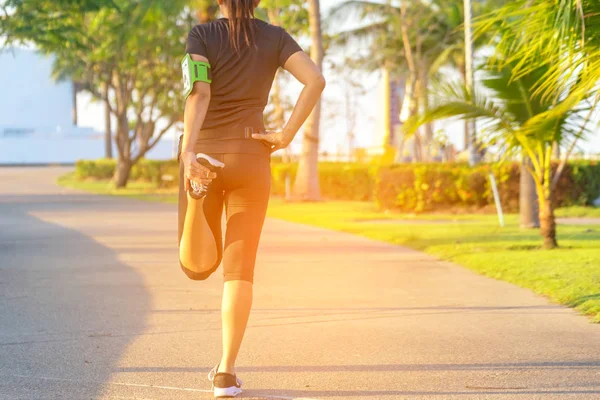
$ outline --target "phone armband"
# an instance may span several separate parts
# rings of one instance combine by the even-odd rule
[[[183,76],[184,92],[184,98],[187,99],[193,89],[193,84],[197,81],[205,82],[210,84],[213,80],[209,79],[210,68],[210,64],[204,62],[194,61],[188,52],[184,57],[181,62]]]

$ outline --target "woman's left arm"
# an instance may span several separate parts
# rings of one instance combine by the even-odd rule
[[[186,100],[184,112],[184,131],[182,143],[181,159],[184,164],[185,170],[185,178],[184,187],[186,191],[189,190],[189,180],[194,180],[199,183],[208,184],[217,175],[196,161],[196,155],[194,151],[194,146],[198,138],[198,134],[202,127],[208,108],[211,96],[210,84],[202,81],[194,82],[192,91]],[[200,55],[195,54],[191,54],[192,61],[201,62],[209,62],[206,58]]]

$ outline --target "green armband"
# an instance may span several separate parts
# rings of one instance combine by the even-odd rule
[[[183,76],[184,92],[184,98],[187,99],[193,89],[194,82],[199,81],[209,83],[213,82],[209,78],[209,73],[210,65],[206,62],[200,62],[194,61],[188,52],[184,57],[181,62]]]

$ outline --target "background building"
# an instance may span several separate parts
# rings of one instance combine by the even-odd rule
[[[104,156],[104,132],[99,132],[90,127],[76,126],[73,122],[73,83],[69,81],[55,82],[51,77],[53,59],[30,49],[11,48],[0,51],[0,164],[72,163],[79,159],[100,158]],[[173,156],[173,139],[163,138],[146,157],[164,160]]]

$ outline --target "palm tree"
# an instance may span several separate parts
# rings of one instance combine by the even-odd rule
[[[545,249],[557,247],[553,197],[553,192],[564,167],[554,171],[551,165],[553,144],[568,139],[574,141],[586,134],[591,114],[600,99],[600,95],[595,97],[590,105],[585,102],[574,102],[569,94],[546,97],[536,95],[536,89],[541,79],[547,74],[551,67],[542,65],[536,69],[529,69],[529,73],[516,76],[510,64],[499,70],[488,64],[486,71],[489,76],[481,82],[492,93],[488,99],[476,91],[472,94],[463,86],[447,86],[446,101],[432,109],[422,117],[413,119],[405,128],[410,132],[423,123],[453,117],[460,117],[464,119],[478,119],[483,123],[489,136],[489,144],[500,146],[500,154],[504,154],[506,158],[516,153],[524,152],[532,163],[526,167],[534,180],[539,201],[540,232],[543,237]],[[579,91],[580,80],[575,80],[571,88],[572,93]],[[587,112],[587,117],[581,119],[580,112]],[[554,100],[561,97],[566,100]]]
[[[507,3],[504,7],[483,16],[478,25],[478,33],[493,31],[502,33],[498,36],[498,50],[507,56],[498,61],[498,65],[512,64],[515,77],[527,73],[533,68],[546,67],[547,71],[537,84],[535,92],[540,96],[557,98],[557,94],[568,94],[571,98],[571,105],[594,94],[598,80],[597,72],[600,65],[600,3],[593,0],[567,0],[563,1],[547,0],[533,2],[529,0],[520,0]],[[563,169],[568,158],[578,139],[574,137],[559,166],[559,172]],[[560,160],[561,156],[560,147],[568,143],[556,142],[553,146],[554,158]],[[522,225],[530,225],[536,221],[527,220],[521,211]],[[577,86],[572,85],[576,76],[579,81]],[[521,196],[528,197],[527,193],[521,193]],[[558,60],[556,54],[561,54]]]
[[[369,43],[370,54],[362,59],[360,64],[366,69],[383,69],[385,74],[408,77],[404,105],[403,115],[414,114],[415,110],[427,110],[430,102],[431,81],[447,79],[440,72],[440,67],[449,66],[457,68],[464,80],[466,75],[464,56],[464,34],[461,28],[463,20],[461,6],[454,1],[442,0],[409,2],[401,0],[399,6],[390,2],[385,4],[361,0],[352,0],[344,2],[334,9],[328,19],[330,24],[349,19],[354,15],[371,22],[356,29],[339,33],[337,43],[341,46]],[[484,0],[473,3],[474,12],[478,14],[505,2],[507,0]],[[433,140],[433,126],[426,124],[423,145],[424,158],[428,159],[430,145]],[[481,36],[474,43],[476,49],[487,43],[490,38]]]
[[[303,200],[316,201],[320,200],[320,193],[318,169],[319,129],[321,106],[321,100],[319,100],[309,117],[304,129],[303,136],[303,146],[293,190],[295,195]],[[322,71],[324,53],[321,25],[320,6],[319,0],[309,0],[309,23],[311,39],[311,44],[310,54],[312,59]]]
[[[597,84],[600,67],[600,2],[593,0],[540,0],[533,2],[529,0],[517,0],[508,3],[503,7],[487,15],[483,16],[477,25],[477,33],[500,29],[497,48],[505,57],[498,61],[498,65],[513,64],[516,77],[542,65],[547,67],[546,74],[536,87],[536,93],[546,97],[569,91],[571,96],[577,97],[581,100],[587,97]],[[580,80],[577,91],[570,91],[575,76]],[[556,52],[561,52],[560,60],[556,59]]]
[[[398,6],[391,3],[383,4],[360,0],[345,2],[335,9],[329,18],[333,22],[342,19],[347,19],[354,13],[364,18],[368,16],[372,22],[359,28],[340,33],[338,43],[346,46],[350,43],[367,41],[370,45],[370,62],[361,63],[368,69],[384,69],[384,74],[394,77],[405,76],[405,96],[401,113],[401,120],[428,109],[430,101],[430,87],[433,80],[444,77],[438,73],[441,67],[448,64],[464,45],[464,41],[458,29],[461,23],[460,10],[454,2],[444,0],[411,2],[401,0]],[[415,148],[413,160],[420,160],[422,155],[425,160],[431,160],[431,145],[433,141],[433,126],[426,123],[423,141],[417,132],[414,139]],[[404,139],[396,143],[398,147],[396,154],[397,162],[401,159]]]

